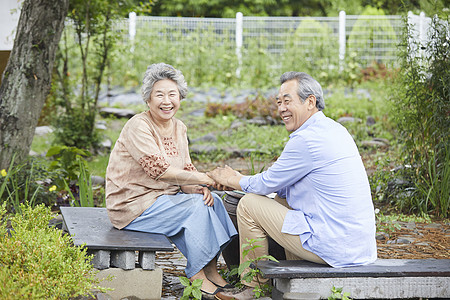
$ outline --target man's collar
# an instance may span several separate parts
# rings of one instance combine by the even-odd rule
[[[325,117],[324,113],[322,111],[318,111],[312,115],[296,130],[290,134],[290,137],[301,131],[306,129],[309,125],[313,124],[317,120],[321,119]]]

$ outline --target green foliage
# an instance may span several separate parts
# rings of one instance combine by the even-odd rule
[[[398,214],[392,214],[386,215],[381,212],[377,208],[376,213],[376,222],[377,232],[385,232],[389,234],[396,231],[400,230],[401,226],[398,222],[411,222],[430,223],[431,219],[428,215],[418,216],[414,214],[410,215]]]
[[[79,296],[91,295],[92,289],[98,289],[103,292],[107,291],[98,285],[99,281],[95,276],[97,272],[90,263],[91,257],[86,255],[86,248],[72,246],[70,237],[62,234],[60,230],[48,226],[49,221],[54,217],[51,213],[50,209],[41,204],[34,208],[21,204],[21,213],[10,217],[12,229],[8,234],[6,229],[5,206],[0,207],[0,287],[0,299],[67,299]]]
[[[87,157],[91,155],[88,151],[76,148],[77,147],[59,146],[55,146],[50,148],[47,152],[46,157],[52,158],[52,162],[50,163],[49,170],[54,171],[60,172],[63,176],[57,179],[55,184],[59,187],[64,187],[64,180],[73,181],[78,179],[78,175],[80,171],[80,160],[85,168],[86,167],[86,163],[83,157]]]
[[[221,36],[214,34],[214,29],[205,24],[199,23],[196,29],[179,31],[162,24],[144,31],[138,31],[131,48],[129,43],[124,43],[117,52],[113,53],[111,64],[111,85],[118,85],[139,86],[147,66],[152,63],[163,62],[170,64],[181,70],[190,86],[215,86],[223,88],[232,84],[236,84],[237,79],[235,75],[237,60],[235,53],[235,42],[231,37],[229,31],[225,30]]]
[[[196,22],[196,28],[177,29],[162,22],[145,30],[138,30],[135,38],[130,42],[124,37],[123,41],[118,40],[119,47],[111,53],[110,67],[108,73],[109,84],[137,88],[146,69],[149,64],[163,61],[173,65],[181,70],[190,86],[203,87],[216,87],[223,91],[232,88],[242,89],[248,88],[267,89],[278,85],[279,75],[286,71],[302,70],[316,78],[325,86],[333,84],[340,85],[344,83],[352,86],[362,78],[361,67],[369,60],[376,57],[359,57],[370,49],[369,55],[375,55],[374,48],[384,48],[375,43],[387,35],[396,41],[396,36],[388,19],[384,15],[375,20],[360,20],[356,22],[349,44],[348,54],[343,62],[339,60],[338,38],[331,28],[324,22],[308,18],[302,20],[298,27],[290,29],[291,33],[284,41],[280,41],[276,31],[266,31],[256,36],[250,29],[245,29],[243,34],[252,36],[245,40],[238,56],[233,33],[234,27],[221,29],[220,33],[207,22]],[[374,29],[368,32],[362,42],[360,38],[361,30],[370,24]],[[277,51],[280,47],[280,43],[284,43],[284,48]]]
[[[402,36],[401,53],[401,73],[392,92],[392,116],[397,124],[403,149],[404,164],[410,166],[407,174],[412,183],[411,187],[412,193],[408,199],[403,198],[399,201],[410,201],[410,209],[423,213],[433,212],[443,217],[448,216],[450,198],[449,163],[449,137],[450,119],[448,115],[450,108],[450,61],[448,57],[450,50],[448,31],[448,15],[440,19],[433,17],[428,35],[428,42],[424,43],[410,37],[414,35],[413,29],[409,25],[405,27],[405,31]]]
[[[343,293],[343,288],[337,288],[333,286],[331,290],[332,293],[331,296],[328,297],[328,300],[335,300],[339,299],[346,300],[350,300],[353,298],[350,298],[350,293],[346,292]]]
[[[263,284],[260,281],[261,272],[258,267],[258,262],[262,260],[269,260],[277,262],[279,261],[271,255],[265,255],[253,258],[249,258],[248,256],[251,252],[251,256],[255,256],[255,249],[263,247],[257,243],[264,241],[261,237],[260,239],[251,239],[242,245],[242,255],[244,262],[240,264],[237,270],[235,269],[231,271],[231,275],[237,272],[241,277],[241,281],[251,282],[256,279],[257,284],[253,291],[255,293],[255,297],[259,298],[270,294],[271,290],[271,286],[267,283]]]
[[[95,116],[94,114],[76,110],[73,110],[64,114],[58,115],[54,120],[53,124],[55,129],[53,134],[55,138],[53,143],[85,149],[96,148],[100,142],[100,136],[98,132],[95,128]]]
[[[73,146],[86,149],[98,147],[99,137],[95,128],[95,121],[98,109],[98,102],[102,81],[110,62],[109,57],[117,39],[112,29],[113,21],[125,12],[129,11],[134,4],[130,1],[118,1],[96,0],[88,1],[76,0],[70,2],[69,12],[67,16],[68,21],[63,33],[56,57],[54,72],[54,83],[49,105],[57,108],[58,113],[52,122],[56,128],[55,135],[57,142],[69,146]]]
[[[47,179],[52,176],[40,162],[35,159],[30,159],[20,164],[14,164],[15,156],[13,156],[10,166],[7,171],[5,170],[1,170],[0,184],[0,203],[4,204],[6,209],[10,212],[20,212],[21,203],[27,203],[32,207],[37,204],[43,204],[50,205],[55,202],[56,195],[53,192],[55,188],[49,187],[51,183]]]
[[[181,300],[198,299],[198,300],[202,299],[202,295],[201,288],[203,281],[203,279],[196,279],[191,283],[188,278],[181,276],[179,278],[182,285],[185,286],[182,297],[180,298]]]
[[[417,206],[422,207],[425,212],[428,206],[435,207],[443,217],[447,217],[450,206],[450,165],[450,152],[447,146],[443,151],[447,154],[443,162],[437,162],[437,157],[436,153],[432,153],[428,162],[428,166],[425,166],[425,172],[419,179],[420,181],[415,183],[418,191],[422,196],[422,201]]]
[[[91,177],[89,172],[86,168],[86,162],[80,157],[76,158],[79,168],[79,173],[77,182],[78,188],[78,198],[74,196],[67,182],[64,179],[64,185],[65,189],[71,197],[71,201],[70,202],[71,206],[86,207],[94,207],[94,196],[92,182]]]
[[[275,46],[270,36],[261,35],[256,38],[252,39],[241,48],[242,58],[242,64],[240,72],[240,77],[236,77],[238,87],[251,87],[261,89],[270,88],[277,85],[280,74],[275,68],[278,57],[270,53],[269,49]]]
[[[286,16],[309,15],[321,15],[325,14],[324,9],[324,4],[319,1],[310,1],[302,3],[294,0],[283,0],[279,1],[271,0],[255,0],[233,1],[228,1],[182,0],[175,0],[171,1],[156,1],[154,8],[155,15],[170,16],[203,17],[218,17],[229,18],[235,17],[236,12],[241,12],[245,15],[252,16]]]
[[[256,157],[258,155],[256,155],[252,152],[249,157],[250,161],[250,176],[264,172],[265,166],[264,164],[258,171],[256,168],[256,161],[255,163]]]
[[[383,9],[389,14],[394,15],[409,10],[420,12],[421,11],[430,12],[434,9],[433,4],[437,4],[441,9],[448,7],[445,0],[429,1],[403,1],[375,0],[356,1],[354,0],[331,0],[327,1],[313,0],[308,1],[284,0],[275,1],[271,0],[220,1],[190,0],[173,0],[171,1],[156,1],[153,10],[154,15],[169,16],[200,17],[214,17],[231,18],[235,16],[236,12],[241,12],[246,16],[337,16],[340,10],[344,10],[349,15],[356,15],[361,14],[365,5],[369,5]]]

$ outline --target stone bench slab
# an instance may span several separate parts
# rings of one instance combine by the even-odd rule
[[[268,261],[262,261],[258,263],[258,267],[267,278],[313,278],[346,277],[414,277],[431,276],[450,277],[450,259],[379,259],[370,265],[341,268],[336,268],[311,262],[299,260],[293,261],[286,260],[278,262]]]
[[[88,249],[131,251],[173,251],[173,247],[167,237],[161,234],[146,233],[126,230],[119,230],[113,227],[109,220],[107,213],[106,208],[78,207],[61,207],[60,209],[67,229],[72,238],[75,245],[79,246],[85,244]]]
[[[131,270],[135,268],[137,258],[138,263],[143,270],[155,270],[155,251],[173,251],[173,246],[166,236],[159,234],[147,233],[124,230],[119,230],[113,227],[110,222],[105,208],[79,207],[61,207],[61,212],[64,222],[64,227],[72,237],[75,246],[80,246],[85,245],[88,250],[88,254],[94,255],[92,262],[93,266],[100,270],[106,269],[112,266],[126,270]]]

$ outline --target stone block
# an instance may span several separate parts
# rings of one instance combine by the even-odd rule
[[[135,268],[136,258],[136,256],[135,251],[112,251],[111,254],[111,266],[112,266],[126,270],[130,270]]]
[[[159,268],[155,268],[154,270],[144,270],[140,268],[136,268],[131,270],[125,270],[118,268],[111,268],[102,270],[95,276],[99,279],[104,279],[99,286],[115,289],[106,293],[109,296],[114,300],[118,300],[126,298],[131,299],[151,300],[156,299],[161,299],[163,271]],[[112,275],[113,279],[110,281],[105,278]]]
[[[109,268],[110,266],[110,251],[104,250],[89,250],[89,248],[87,252],[89,255],[93,254],[94,256],[91,262],[95,268],[100,270]]]
[[[380,277],[376,278],[372,277],[348,277],[344,278],[298,278],[292,279],[274,278],[274,288],[282,294],[289,293],[312,293],[319,294],[321,299],[325,299],[330,296],[332,287],[343,287],[343,292],[349,292],[351,298],[358,299],[397,299],[420,298],[450,298],[450,277]]]
[[[283,300],[320,300],[320,295],[316,293],[284,293],[283,298]]]
[[[138,261],[142,269],[147,270],[153,270],[155,267],[155,252],[145,251],[139,251],[139,254]]]

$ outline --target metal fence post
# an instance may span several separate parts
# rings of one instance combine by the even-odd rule
[[[130,12],[129,15],[129,37],[131,44],[130,52],[134,52],[134,40],[136,33],[136,13],[134,12]]]
[[[345,11],[340,11],[339,14],[339,53],[340,71],[343,71],[345,61],[346,43],[346,15]]]
[[[423,43],[425,42],[427,38],[426,37],[426,19],[425,14],[424,12],[420,12],[419,17],[419,40],[422,44]]]
[[[236,70],[236,74],[237,78],[240,78],[240,75],[242,63],[242,56],[241,49],[243,42],[243,15],[241,12],[237,12],[236,15],[236,27],[235,31],[236,31],[235,35],[236,43],[236,53],[238,61],[238,66]]]

